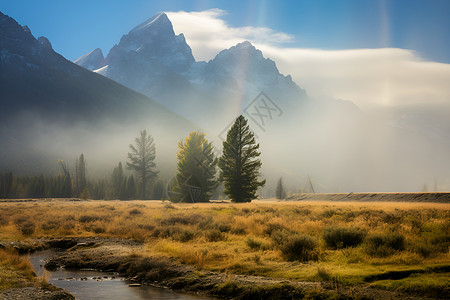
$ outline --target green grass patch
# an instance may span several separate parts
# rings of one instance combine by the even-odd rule
[[[370,284],[373,287],[415,294],[419,294],[426,295],[430,297],[444,299],[450,299],[450,288],[449,283],[450,273],[423,273],[421,274],[413,274],[405,278],[398,280],[382,280],[374,282]]]

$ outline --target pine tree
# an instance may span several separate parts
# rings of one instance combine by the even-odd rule
[[[258,188],[264,186],[266,180],[258,181],[259,171],[262,164],[260,160],[256,158],[260,155],[259,148],[259,144],[256,144],[254,135],[247,124],[247,120],[242,115],[237,118],[235,122],[228,132],[226,141],[223,142],[223,154],[218,163],[221,170],[219,180],[224,181],[224,193],[228,195],[232,202],[249,202],[257,197],[256,193]]]
[[[178,145],[179,150],[177,154],[178,162],[178,172],[176,176],[177,184],[174,191],[177,196],[177,201],[190,202],[208,202],[214,193],[218,185],[217,179],[215,178],[216,174],[217,159],[214,154],[212,144],[207,141],[204,133],[196,132],[191,132],[184,142],[179,142]]]
[[[128,199],[127,190],[127,183],[128,181],[126,176],[125,176],[122,182],[119,193],[119,197],[117,197],[121,200],[126,200]]]
[[[152,193],[152,199],[155,200],[162,200],[167,198],[167,194],[165,181],[161,179],[159,179],[154,183]]]
[[[7,199],[11,197],[12,195],[13,176],[12,172],[10,172],[0,175],[0,198],[4,198]]]
[[[80,158],[76,160],[75,179],[75,183],[77,196],[80,196],[85,190],[87,186],[86,175],[86,164],[83,153],[82,155],[81,153]]]
[[[136,145],[129,144],[131,150],[128,154],[129,163],[127,161],[127,168],[136,172],[140,181],[142,189],[142,195],[143,199],[146,199],[146,187],[149,182],[153,180],[157,177],[158,172],[153,170],[156,166],[154,161],[156,157],[156,151],[153,139],[150,135],[147,134],[146,130],[140,131],[140,137],[136,138],[135,141]]]
[[[72,197],[72,181],[69,170],[67,166],[64,162],[65,161],[60,160],[59,162],[64,174],[64,175],[61,176],[59,184],[59,193],[60,197],[68,198]]]
[[[100,179],[95,182],[90,182],[91,197],[94,199],[106,199],[106,194],[107,180],[105,179]]]
[[[127,188],[126,186],[127,192],[127,199],[135,199],[136,197],[136,186],[135,182],[134,177],[132,174],[129,179],[127,181]]]
[[[284,185],[281,177],[280,177],[277,183],[276,190],[276,198],[279,199],[285,199],[286,197],[286,193]]]
[[[121,162],[119,162],[118,166],[114,168],[111,177],[112,191],[113,195],[112,195],[114,199],[118,199],[119,197],[121,187],[124,179],[123,170]]]

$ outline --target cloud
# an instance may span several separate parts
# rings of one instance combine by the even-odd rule
[[[341,99],[351,100],[361,107],[368,109],[378,106],[393,107],[393,106],[450,104],[450,86],[447,82],[450,78],[450,64],[423,61],[417,54],[409,50],[389,48],[375,49],[363,49],[332,51],[331,50],[279,48],[263,45],[259,45],[260,49],[269,57],[275,60],[281,71],[291,74],[296,82],[314,96],[326,95]]]
[[[294,38],[293,36],[282,32],[278,32],[266,27],[254,27],[250,26],[240,27],[231,27],[221,18],[227,13],[223,10],[219,9],[211,9],[206,11],[196,12],[186,12],[182,11],[176,12],[168,12],[167,15],[172,22],[176,33],[184,33],[187,41],[193,50],[193,53],[197,60],[208,60],[213,58],[220,51],[235,45],[240,42],[247,40],[257,43],[267,45],[274,45],[292,42]]]
[[[450,64],[432,62],[422,60],[418,54],[411,50],[392,48],[368,49],[333,50],[291,48],[284,46],[294,40],[294,36],[265,27],[233,27],[222,19],[226,12],[218,9],[196,12],[171,12],[167,14],[172,22],[176,33],[184,33],[187,41],[191,47],[197,60],[210,60],[220,51],[245,40],[250,41],[268,57],[275,61],[282,74],[291,74],[295,82],[313,96],[325,95],[340,99],[350,100],[362,108],[369,110],[375,107],[392,107],[414,105],[450,105]]]

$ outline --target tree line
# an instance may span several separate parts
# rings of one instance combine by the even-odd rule
[[[72,197],[88,199],[168,199],[173,202],[208,202],[217,192],[219,186],[223,184],[223,193],[234,202],[248,202],[258,197],[257,192],[258,188],[265,185],[265,180],[260,180],[261,175],[259,171],[262,165],[258,143],[245,118],[241,115],[236,120],[227,133],[226,139],[223,143],[222,155],[218,158],[214,146],[206,138],[206,134],[199,132],[191,132],[185,140],[178,143],[176,176],[168,182],[159,177],[155,161],[156,155],[156,148],[152,136],[144,129],[130,146],[126,168],[135,174],[126,176],[121,162],[113,169],[111,175],[102,179],[88,180],[86,174],[86,159],[82,153],[75,161],[74,172],[69,172],[66,162],[60,161],[61,174],[56,176],[27,176],[15,177],[11,172],[0,174],[0,198],[68,198]],[[276,198],[285,198],[284,188],[281,178],[277,185]]]

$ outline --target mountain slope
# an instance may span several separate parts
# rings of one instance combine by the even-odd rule
[[[0,164],[0,170],[9,169],[29,169],[29,164],[42,166],[44,161],[55,161],[59,156],[71,157],[82,152],[93,152],[100,156],[103,150],[111,157],[116,157],[120,154],[111,148],[110,141],[124,140],[124,144],[116,147],[124,151],[121,155],[125,155],[127,146],[139,132],[138,130],[146,128],[153,134],[171,140],[168,144],[174,143],[169,149],[176,148],[176,142],[190,130],[195,130],[197,126],[144,95],[123,86],[114,81],[80,67],[54,52],[49,41],[43,37],[35,39],[27,27],[23,27],[10,17],[0,13],[0,110],[0,137],[2,141]],[[107,157],[103,153],[103,161],[107,163]]]

